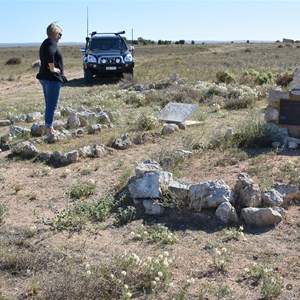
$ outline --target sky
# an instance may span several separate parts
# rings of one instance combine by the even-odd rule
[[[300,16],[300,0],[266,0],[262,1],[256,0],[162,0],[53,0],[0,0],[0,43],[41,43],[46,37],[46,28],[50,23],[55,22],[63,29],[63,36],[61,42],[80,42],[84,44],[87,31],[110,32],[126,31],[125,37],[128,39],[141,37],[145,39],[157,40],[232,41],[242,40],[263,41],[276,41],[285,38],[300,40],[299,20]]]

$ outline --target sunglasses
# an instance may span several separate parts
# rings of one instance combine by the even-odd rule
[[[58,33],[58,36],[61,37],[62,37],[62,33]]]

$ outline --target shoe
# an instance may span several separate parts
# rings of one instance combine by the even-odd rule
[[[56,129],[55,131],[54,128],[48,128],[47,131],[47,135],[51,136],[52,135],[56,135],[57,133]]]

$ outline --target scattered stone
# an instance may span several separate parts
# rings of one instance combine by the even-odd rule
[[[160,173],[158,172],[163,172],[163,170],[159,164],[155,161],[151,160],[147,160],[137,166],[135,169],[135,173],[137,178],[142,178],[145,173],[155,172]]]
[[[0,127],[2,127],[9,126],[11,123],[11,121],[7,119],[4,119],[0,120]]]
[[[46,129],[46,128],[44,124],[38,124],[34,123],[31,127],[31,136],[36,137],[41,137],[44,133],[45,135]]]
[[[61,111],[61,115],[64,117],[68,117],[72,114],[77,112],[73,109],[71,108],[62,108]]]
[[[241,217],[245,222],[248,226],[255,227],[260,227],[264,226],[275,225],[280,222],[282,221],[282,217],[280,213],[275,210],[271,208],[261,208],[249,207],[247,208],[243,208],[241,211]]]
[[[203,208],[214,208],[218,207],[221,203],[226,202],[234,202],[234,194],[228,185],[227,186],[223,180],[218,180],[212,181],[202,183],[194,184],[190,185],[190,192],[191,208],[198,210],[200,210]]]
[[[215,214],[218,219],[222,222],[226,224],[235,223],[237,223],[239,220],[237,213],[234,207],[228,202],[222,202],[224,203],[220,204],[216,210]]]
[[[121,138],[116,139],[113,144],[112,147],[119,150],[124,150],[128,148],[128,147],[132,145],[131,141],[128,135],[128,133],[125,133],[123,137]]]
[[[52,153],[48,151],[47,152],[43,152],[39,153],[38,158],[39,160],[43,162],[47,162],[51,159],[52,155]]]
[[[240,173],[238,177],[238,180],[236,184],[234,189],[236,193],[237,197],[237,200],[241,207],[258,207],[260,206],[262,201],[261,198],[261,192],[259,187],[252,179],[248,174],[244,173]]]
[[[168,172],[146,172],[141,178],[133,177],[130,181],[128,188],[132,199],[140,199],[138,198],[146,199],[150,198],[155,199],[162,197],[162,191],[167,188],[168,184],[173,180],[172,174]]]
[[[25,138],[29,138],[31,133],[31,130],[17,126],[11,125],[9,126],[10,134],[13,136],[11,137]]]
[[[161,215],[163,214],[165,210],[161,203],[159,203],[159,201],[151,199],[147,200],[143,200],[143,205],[145,209],[145,213],[151,215]]]
[[[31,63],[32,68],[39,68],[41,64],[41,61],[39,60],[35,60],[37,61],[32,62],[32,65]]]
[[[272,207],[277,206],[281,206],[283,203],[283,198],[281,194],[275,189],[270,189],[270,190],[262,192],[261,196],[262,196],[263,205]]]
[[[6,134],[2,136],[1,136],[0,140],[0,144],[3,145],[5,145],[9,143],[13,138],[13,136],[9,133]]]
[[[68,120],[67,121],[67,128],[71,129],[75,129],[81,126],[81,123],[77,113],[71,113],[69,116]]]
[[[24,141],[17,144],[13,147],[12,148],[12,153],[13,153],[20,156],[24,158],[32,158],[38,155],[39,153],[37,149],[31,143],[27,141]]]
[[[179,130],[179,128],[177,124],[171,123],[169,124],[164,124],[161,132],[164,135],[170,134],[174,133],[174,132]]]
[[[178,181],[171,181],[168,185],[168,196],[170,197],[174,204],[177,204],[174,206],[181,207],[185,207],[183,206],[189,207],[190,205],[189,192],[190,188],[190,184],[184,182]]]
[[[61,164],[65,165],[70,164],[77,162],[79,158],[79,154],[77,150],[74,150],[63,154],[60,159]]]
[[[26,122],[27,118],[27,115],[23,114],[24,115],[17,116],[10,118],[11,124],[17,123],[21,123]]]
[[[290,205],[293,201],[300,199],[300,192],[298,188],[294,185],[281,183],[277,183],[271,187],[276,190],[282,195],[283,199],[283,204],[280,206],[286,207]]]
[[[83,147],[78,150],[80,158],[81,157],[94,157],[94,151],[92,147],[90,146],[85,146]]]
[[[26,122],[30,123],[38,121],[42,119],[43,117],[43,115],[39,112],[34,112],[32,113],[28,113],[26,116]]]
[[[91,134],[95,134],[96,132],[100,132],[101,130],[101,124],[92,124],[94,125],[89,125],[87,129],[88,133]]]
[[[264,118],[266,122],[273,122],[278,121],[279,115],[279,111],[276,109],[272,107],[268,107],[265,109],[265,113]]]

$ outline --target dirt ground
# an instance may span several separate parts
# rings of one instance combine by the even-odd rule
[[[47,174],[42,173],[45,167],[41,162],[23,161],[7,158],[8,151],[0,152],[0,201],[7,207],[9,214],[0,228],[0,241],[9,248],[20,243],[26,243],[29,248],[35,249],[37,255],[46,249],[56,251],[65,257],[80,258],[84,263],[95,264],[96,262],[107,261],[113,256],[125,252],[134,252],[143,257],[160,253],[163,249],[169,251],[174,259],[171,274],[171,280],[175,287],[170,285],[164,293],[155,296],[154,299],[175,299],[174,292],[184,278],[194,278],[195,282],[189,289],[185,299],[198,299],[199,291],[207,289],[211,286],[218,287],[228,285],[232,290],[231,294],[226,296],[207,291],[205,299],[262,299],[260,283],[254,280],[249,273],[249,268],[254,264],[263,264],[271,268],[274,273],[282,278],[282,290],[278,299],[300,299],[300,205],[295,202],[287,209],[285,219],[274,228],[253,229],[245,227],[244,236],[237,240],[228,238],[225,227],[217,221],[212,211],[195,212],[186,210],[179,212],[169,211],[164,216],[156,217],[143,216],[125,226],[119,227],[112,226],[95,228],[74,233],[53,231],[41,222],[41,218],[53,217],[52,207],[63,209],[68,201],[66,192],[79,181],[93,179],[97,184],[96,195],[101,195],[115,186],[126,169],[131,169],[133,175],[135,166],[145,160],[150,158],[160,149],[166,149],[175,143],[173,135],[165,138],[132,147],[124,151],[120,151],[102,158],[92,159],[81,159],[76,163],[59,168],[51,168]],[[249,161],[241,161],[224,166],[214,166],[215,155],[211,154],[206,157],[197,155],[183,166],[183,172],[185,179],[198,182],[221,179],[233,185],[239,172],[249,169]],[[0,270],[0,299],[23,299],[36,297],[25,293],[33,278],[47,276],[47,268],[39,274],[24,274],[15,276]],[[154,223],[163,223],[180,238],[178,244],[159,246],[135,241],[130,238],[130,233],[144,224]],[[9,82],[1,83],[0,96],[7,98],[14,94],[40,88],[37,82],[25,78],[18,82]],[[210,249],[212,244],[217,244],[221,248],[226,248],[230,255],[230,260],[224,271],[217,270],[211,266],[212,257]],[[266,164],[278,165],[299,160],[299,153],[295,151],[292,155],[277,155]],[[23,231],[34,226],[38,227],[38,234],[24,240]],[[88,167],[94,171],[84,176],[82,171]],[[70,79],[75,79],[81,75],[67,74]]]

